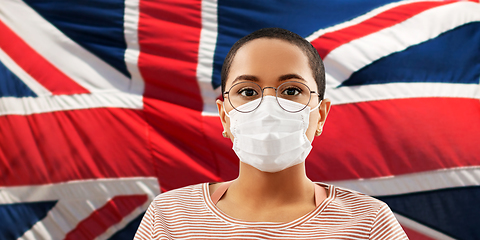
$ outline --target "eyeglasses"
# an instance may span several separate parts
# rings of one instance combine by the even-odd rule
[[[301,111],[307,107],[311,99],[311,94],[316,94],[320,97],[316,91],[311,91],[307,85],[301,82],[295,81],[286,81],[276,88],[272,87],[261,88],[257,83],[247,81],[234,84],[228,91],[223,93],[228,95],[228,100],[232,107],[236,110],[243,113],[251,112],[258,108],[263,100],[264,90],[268,88],[275,89],[275,94],[277,102],[281,108],[288,112],[294,113]],[[249,103],[257,99],[261,99],[257,104],[247,105],[249,108],[243,108],[239,110],[239,107],[247,103]],[[286,104],[278,100],[280,98],[296,102],[301,104]]]

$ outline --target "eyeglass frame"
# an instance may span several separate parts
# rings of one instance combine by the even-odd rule
[[[230,87],[228,91],[223,92],[223,96],[224,98],[225,94],[229,95],[231,89],[236,85],[248,82],[248,83],[252,83],[258,86],[261,90],[261,100],[259,104],[253,109],[249,111],[243,112],[245,111],[241,111],[234,107],[234,106],[231,102],[230,97],[228,97],[229,104],[237,111],[243,113],[249,113],[254,111],[260,106],[263,101],[264,94],[264,90],[269,88],[271,89],[275,89],[275,97],[278,104],[281,108],[287,112],[291,113],[295,113],[299,112],[303,110],[307,107],[311,100],[311,97],[312,93],[316,93],[318,97],[320,102],[324,99],[321,99],[319,94],[317,91],[313,91],[304,83],[297,81],[287,81],[279,85],[277,88],[269,86],[263,88],[258,84],[254,82],[245,81],[245,82],[240,82],[235,84]],[[282,106],[278,100],[277,92],[278,88],[284,84],[289,83],[287,82],[292,82],[299,83],[305,86],[309,91],[310,95],[309,100],[305,106],[299,110],[293,112],[288,110],[283,107]]]

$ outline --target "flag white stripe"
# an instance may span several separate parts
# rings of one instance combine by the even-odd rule
[[[36,223],[18,239],[62,239],[82,221],[94,211],[103,206],[111,199],[116,196],[125,195],[147,194],[149,200],[129,214],[120,222],[111,227],[104,233],[97,238],[100,239],[106,239],[145,211],[154,197],[160,193],[157,179],[153,177],[133,177],[131,178],[119,178],[87,180],[82,180],[34,186],[0,187],[0,204],[19,203],[45,201],[58,201],[54,208],[48,212],[46,217]]]
[[[46,225],[40,224],[33,224],[35,225],[31,227],[36,229],[33,232],[32,229],[31,229],[25,232],[22,237],[17,238],[17,240],[28,240],[47,239],[61,239],[63,238],[59,236],[64,236],[64,234],[59,234],[59,232],[56,232],[52,229],[47,229]]]
[[[442,83],[427,83],[423,82],[417,83],[396,83],[378,84],[354,86],[335,88],[329,83],[327,77],[327,89],[324,95],[331,100],[333,105],[352,103],[370,101],[374,101],[394,99],[411,98],[441,97],[466,98],[480,99],[480,84],[464,84]]]
[[[25,3],[20,0],[4,0],[0,6],[0,20],[2,21],[19,36],[31,47],[53,65],[77,83],[91,92],[110,92],[115,91],[130,92],[130,79],[108,64],[76,43],[47,21]],[[132,92],[137,94],[139,92]]]
[[[324,34],[340,30],[360,23],[377,15],[381,13],[389,10],[399,6],[413,3],[418,2],[429,2],[430,0],[406,0],[405,1],[401,1],[387,4],[372,10],[351,20],[343,22],[333,26],[323,29],[321,29],[311,34],[311,35],[305,38],[311,42]],[[440,2],[442,1],[436,0],[432,0],[430,2]]]
[[[203,99],[203,114],[215,114],[217,110],[215,103],[216,99],[220,94],[220,88],[213,89],[212,82],[213,69],[214,55],[216,46],[218,25],[217,20],[217,0],[203,0],[201,7],[202,27],[200,35],[197,71],[197,80]]]
[[[0,48],[0,62],[1,62],[14,74],[33,91],[38,96],[49,96],[53,94],[35,80],[19,66],[18,66],[16,62],[14,61]],[[6,80],[1,80],[4,81]]]
[[[6,204],[32,202],[45,201],[55,201],[60,199],[66,201],[82,199],[95,199],[102,198],[109,199],[119,195],[127,195],[146,194],[150,197],[154,197],[160,193],[157,178],[153,177],[132,177],[128,178],[111,178],[107,179],[79,180],[59,183],[29,186],[0,187],[0,204]]]
[[[480,21],[480,4],[472,2],[457,2],[427,10],[391,27],[382,30],[344,44],[330,52],[324,59],[325,67],[330,77],[329,82],[337,86],[350,77],[353,73],[362,68],[381,58],[396,52],[402,51],[409,47],[432,39],[445,32],[468,23],[473,22]]]
[[[476,186],[480,185],[480,166],[473,166],[471,167],[467,167],[429,171],[386,177],[367,179],[357,179],[338,181],[332,181],[327,183],[337,186],[353,190],[374,196],[383,196],[403,194],[428,191],[442,189],[459,187]]]
[[[217,36],[217,0],[203,0],[202,2],[201,9],[202,27],[200,35],[199,49],[197,71],[197,81],[211,82],[213,71],[213,61],[216,44]]]
[[[95,210],[106,204],[110,199],[92,199],[84,200],[82,201],[72,201],[68,202],[63,200],[59,200],[53,209],[52,208],[42,220],[37,222],[27,231],[20,237],[18,239],[26,240],[41,239],[64,239],[67,233],[73,230],[79,222],[88,217]]]
[[[5,115],[26,115],[58,111],[98,108],[107,107],[116,108],[143,109],[143,101],[141,95],[118,92],[111,92],[109,93],[101,93],[66,95],[57,95],[41,97],[25,97],[21,98],[11,97],[4,97],[0,98],[0,116]]]
[[[327,90],[324,96],[332,101],[332,105],[336,105],[361,102],[387,100],[396,99],[415,98],[442,97],[457,98],[465,98],[480,99],[480,84],[461,84],[439,83],[395,83],[381,84],[365,85],[348,87],[334,88],[327,81]],[[218,113],[215,109],[215,112],[207,113],[204,111],[202,114],[206,116],[218,117]]]
[[[132,221],[139,216],[141,216],[146,210],[149,206],[151,202],[154,199],[149,199],[151,200],[147,201],[141,206],[137,208],[131,213],[126,216],[118,223],[114,225],[107,229],[107,231],[97,237],[96,240],[105,240],[109,239],[120,230],[124,228]]]
[[[125,3],[124,26],[124,34],[127,47],[125,54],[125,62],[128,70],[131,75],[131,80],[130,93],[134,93],[138,94],[143,95],[145,84],[138,67],[138,60],[140,53],[140,49],[138,35],[139,11],[139,0],[126,0]]]

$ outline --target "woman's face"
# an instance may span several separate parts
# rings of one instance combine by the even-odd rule
[[[273,39],[261,38],[250,41],[238,50],[232,62],[225,87],[226,91],[238,80],[247,81],[253,81],[262,87],[277,87],[284,82],[290,80],[299,81],[305,83],[312,91],[317,91],[317,85],[313,77],[312,71],[309,65],[307,57],[301,49],[295,45],[279,39]],[[308,139],[312,142],[315,135],[315,131],[322,128],[330,107],[330,101],[325,99],[319,108],[310,113],[310,117],[309,126],[306,133]],[[233,109],[227,100],[224,105],[222,101],[217,100],[217,105],[224,129],[233,142],[233,136],[230,131],[230,118],[224,113],[223,106],[227,113]],[[308,107],[313,108],[318,105],[319,101],[318,95],[313,93]],[[264,89],[264,95],[270,95],[275,96],[275,90],[270,88]]]

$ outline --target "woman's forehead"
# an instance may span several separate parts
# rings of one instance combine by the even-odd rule
[[[309,64],[308,58],[302,49],[295,45],[283,40],[275,39],[260,38],[250,41],[238,50],[232,62],[229,75],[226,84],[227,87],[231,86],[232,82],[240,76],[250,76],[260,83],[272,84],[277,81],[283,81],[282,77],[289,75],[297,75],[306,81],[309,85],[313,84],[316,86],[312,71]]]

